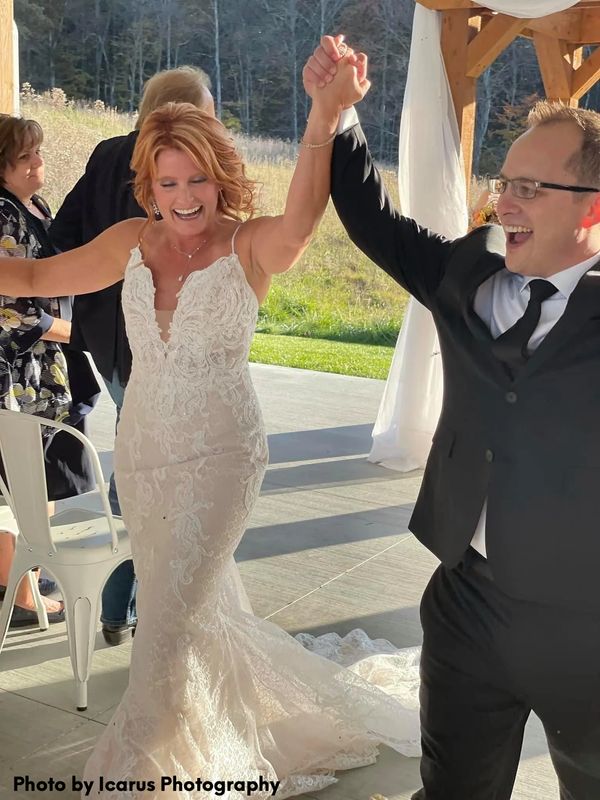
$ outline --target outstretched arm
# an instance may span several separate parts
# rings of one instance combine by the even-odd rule
[[[84,246],[59,255],[43,259],[1,258],[0,263],[0,294],[16,297],[57,297],[90,293],[106,288],[122,279],[129,252],[136,243],[142,220],[136,219],[118,223]]]
[[[253,223],[251,243],[251,261],[253,266],[268,275],[286,270],[298,260],[308,245],[325,210],[329,196],[331,153],[332,145],[341,111],[361,99],[368,89],[368,83],[359,84],[357,68],[348,55],[341,63],[334,82],[326,88],[318,89],[309,83],[305,85],[312,99],[312,105],[306,129],[300,148],[296,168],[289,188],[284,212],[281,216],[260,218]]]
[[[452,243],[421,227],[413,220],[402,216],[393,203],[372,158],[362,130],[355,115],[350,126],[336,137],[333,150],[331,195],[337,212],[350,238],[364,253],[426,306],[436,290],[453,247]],[[337,48],[333,37],[325,36],[307,64],[312,83],[330,88],[335,86],[336,78],[333,73],[340,68],[336,60]],[[366,73],[361,73],[361,78],[366,80]],[[363,66],[358,65],[359,73]]]

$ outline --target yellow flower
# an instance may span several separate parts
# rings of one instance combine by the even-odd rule
[[[56,384],[62,386],[67,386],[66,375],[58,364],[54,363],[50,367],[50,372]]]
[[[17,244],[17,243],[13,236],[5,235],[0,238],[0,256],[17,257],[26,257],[26,247],[22,244]]]
[[[20,327],[21,323],[21,318],[13,309],[7,308],[0,308],[0,328],[8,332],[12,329],[16,329]]]

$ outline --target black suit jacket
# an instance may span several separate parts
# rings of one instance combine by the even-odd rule
[[[63,252],[83,245],[117,222],[134,217],[146,217],[145,213],[134,199],[132,188],[133,175],[130,165],[138,130],[127,135],[111,138],[100,143],[90,157],[84,174],[66,197],[51,226],[50,233],[54,245]],[[90,352],[100,373],[110,382],[116,369],[123,385],[127,382],[131,368],[131,353],[126,334],[121,302],[122,281],[101,291],[76,297],[73,310],[71,346]]]
[[[514,379],[491,353],[492,335],[472,309],[476,289],[493,273],[504,268],[504,234],[499,227],[487,226],[453,242],[420,227],[395,211],[370,157],[362,130],[357,126],[336,138],[333,157],[332,196],[339,216],[355,244],[431,311],[439,335],[444,371],[443,407],[409,529],[450,568],[461,560],[470,543],[487,496],[486,544],[490,568],[499,587],[513,597],[540,603],[600,611],[600,311],[600,274],[588,271],[571,295],[564,314]]]

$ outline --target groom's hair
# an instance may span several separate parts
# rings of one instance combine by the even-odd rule
[[[588,109],[572,108],[558,101],[549,101],[545,100],[537,102],[528,114],[528,129],[566,122],[577,127],[582,133],[581,147],[569,160],[565,166],[573,171],[582,184],[594,187],[600,186],[600,113]]]

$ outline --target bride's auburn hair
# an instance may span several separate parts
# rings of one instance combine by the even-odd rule
[[[152,205],[152,182],[157,176],[157,160],[160,152],[166,149],[177,149],[187,154],[197,166],[202,175],[220,186],[218,210],[225,215],[240,220],[242,215],[252,216],[255,211],[254,201],[255,183],[246,176],[245,166],[226,129],[220,121],[189,103],[176,103],[170,102],[150,113],[143,122],[134,150],[131,162],[131,168],[135,174],[134,183],[134,195],[137,202],[152,220],[154,216]]]

